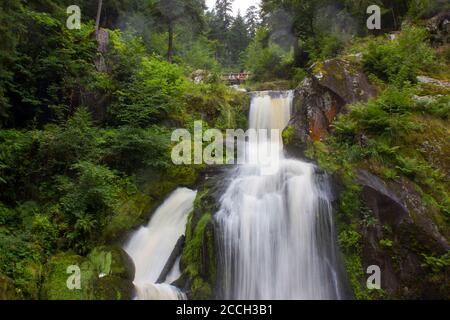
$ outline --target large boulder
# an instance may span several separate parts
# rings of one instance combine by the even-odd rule
[[[434,46],[438,46],[445,45],[450,43],[450,10],[442,12],[427,21],[426,25],[427,29],[430,34],[431,41]]]
[[[370,84],[358,61],[359,57],[355,56],[350,59],[332,59],[313,65],[310,70],[310,75],[295,89],[293,117],[288,127],[294,134],[293,140],[296,147],[303,148],[309,140],[317,141],[323,138],[329,133],[331,124],[339,113],[344,112],[346,105],[360,101],[365,102],[370,98],[376,95],[377,91],[375,87]]]
[[[431,275],[422,262],[424,254],[440,256],[446,253],[450,248],[449,244],[429,215],[427,206],[422,201],[420,197],[407,180],[387,183],[376,176],[364,170],[358,170],[358,181],[362,188],[361,197],[369,212],[364,218],[367,222],[361,225],[362,247],[361,257],[364,271],[369,265],[378,265],[382,271],[381,278],[381,286],[391,297],[406,298],[426,298],[443,297],[449,294],[447,287],[441,285],[441,280],[447,277],[444,273]]]
[[[95,272],[93,266],[87,259],[72,252],[63,252],[52,256],[48,261],[44,275],[44,280],[41,289],[41,298],[45,300],[89,300],[93,299],[93,288],[92,284],[95,278]],[[80,270],[80,289],[72,289],[67,286],[67,282],[72,273],[67,272],[74,272],[69,269],[72,266],[77,266]]]
[[[132,281],[134,280],[135,272],[135,267],[133,262],[130,256],[121,248],[117,246],[103,246],[94,248],[88,256],[88,258],[101,276],[113,276],[121,278]]]
[[[110,300],[119,299],[132,300],[134,293],[134,286],[132,282],[134,278],[134,265],[130,257],[120,247],[112,246],[101,246],[93,249],[87,257],[83,257],[71,252],[67,252],[59,253],[51,257],[47,265],[43,283],[41,289],[41,298],[49,300]],[[68,273],[70,266],[75,266],[79,268],[81,285],[79,289],[70,288],[67,284],[69,277],[74,273]]]

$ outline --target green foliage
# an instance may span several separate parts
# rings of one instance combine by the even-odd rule
[[[250,44],[244,54],[244,62],[245,68],[251,72],[254,80],[263,82],[264,81],[271,81],[275,79],[285,79],[289,78],[291,72],[290,69],[292,67],[293,59],[292,53],[286,52],[278,45],[274,43],[264,44],[267,30],[259,29],[254,40]]]
[[[348,250],[352,248],[357,247],[361,238],[360,234],[353,230],[343,230],[339,235],[339,243],[344,249]]]
[[[438,273],[444,270],[449,267],[450,267],[450,252],[447,252],[447,253],[439,257],[431,256],[425,255],[427,254],[422,254],[422,255],[425,260],[424,266],[425,266],[431,269],[433,273]]]
[[[310,59],[313,61],[322,61],[331,58],[335,57],[344,50],[345,42],[342,36],[336,33],[327,33],[318,38],[308,38],[305,42],[305,48],[310,54]]]
[[[57,178],[58,188],[62,196],[60,200],[61,208],[67,221],[71,227],[66,234],[70,246],[74,248],[83,254],[95,244],[101,231],[105,225],[107,220],[115,213],[119,204],[119,197],[121,192],[128,189],[126,185],[128,181],[121,180],[116,174],[107,168],[88,162],[79,162],[71,168],[76,171],[76,181],[71,181],[64,177]]]
[[[336,129],[336,133],[341,137],[350,141],[354,141],[355,136],[363,132],[369,134],[393,137],[413,131],[420,128],[412,122],[410,115],[414,103],[411,97],[411,90],[407,88],[400,90],[394,87],[390,87],[381,94],[377,99],[373,99],[365,104],[357,104],[351,107],[351,113],[343,116],[333,123],[333,127]]]
[[[41,251],[39,247],[29,241],[29,236],[25,234],[10,234],[8,231],[0,230],[0,267],[1,273],[6,275],[14,279],[17,294],[23,298],[34,299],[38,299],[38,282],[40,279],[40,275]]]
[[[426,44],[427,34],[425,29],[417,27],[408,27],[403,30],[398,39],[391,41],[384,39],[376,39],[371,41],[368,46],[367,50],[364,54],[363,63],[367,72],[372,73],[381,79],[397,85],[402,86],[407,82],[415,82],[420,70],[431,69],[436,65],[435,55],[431,48]]]
[[[117,101],[112,107],[110,113],[112,123],[117,124],[124,124],[139,127],[144,127],[156,122],[183,108],[183,102],[182,98],[186,85],[186,81],[183,75],[183,70],[177,66],[160,60],[156,58],[143,58],[140,65],[139,72],[134,76],[132,81],[127,88],[116,92]]]
[[[393,245],[393,241],[389,239],[381,239],[379,242],[380,246],[387,248],[391,248]]]
[[[130,174],[140,169],[149,167],[157,169],[165,169],[170,160],[169,157],[169,151],[170,135],[168,130],[162,127],[154,126],[144,129],[125,126],[114,130],[105,130],[101,138],[101,145],[104,149],[102,156],[104,162],[113,168]]]
[[[283,141],[284,145],[288,145],[292,140],[294,136],[295,131],[294,133],[295,128],[291,125],[290,125],[283,131],[282,136]]]
[[[181,62],[191,68],[195,70],[199,69],[203,70],[207,70],[211,71],[216,72],[220,71],[220,66],[219,62],[215,59],[215,53],[216,43],[203,36],[194,41],[186,43],[184,48],[179,52]]]

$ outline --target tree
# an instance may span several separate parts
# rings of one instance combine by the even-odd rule
[[[168,43],[167,58],[169,62],[173,62],[174,48],[174,36],[176,24],[184,20],[203,25],[203,14],[205,7],[204,0],[159,0],[156,4],[155,9],[155,13],[163,22],[167,26],[168,36]]]
[[[245,22],[243,17],[241,15],[239,11],[238,14],[234,20],[232,26],[230,27],[228,39],[229,43],[229,48],[230,60],[235,64],[237,64],[240,58],[240,54],[248,47],[250,41],[247,30],[247,26]]]
[[[216,0],[215,10],[216,12],[216,16],[221,25],[222,31],[229,30],[233,21],[232,10],[233,0]]]
[[[233,23],[232,8],[233,0],[217,0],[214,8],[208,15],[209,34],[209,38],[217,42],[218,43],[216,56],[221,63],[228,66],[232,64],[230,54],[229,31]]]
[[[256,34],[256,31],[259,25],[259,15],[256,6],[251,6],[247,9],[245,17],[245,22],[247,26],[247,30],[250,37],[254,38]]]
[[[97,13],[95,29],[97,34],[99,34],[98,33],[100,26],[101,13],[102,9],[103,1],[101,0],[98,1],[98,6]]]

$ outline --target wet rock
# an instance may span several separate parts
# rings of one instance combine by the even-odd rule
[[[419,83],[431,84],[444,87],[450,87],[450,82],[448,81],[440,80],[425,76],[419,76],[418,75],[417,80]]]
[[[174,249],[168,259],[161,273],[156,282],[157,284],[161,283],[165,283],[164,282],[175,264],[177,259],[181,256],[182,251],[185,241],[185,237],[183,234],[178,240],[174,248]]]
[[[446,294],[435,280],[436,275],[431,275],[425,268],[423,262],[423,254],[434,255],[442,255],[450,249],[449,243],[439,230],[429,215],[429,209],[423,202],[411,184],[406,180],[387,183],[381,179],[365,170],[358,170],[358,181],[362,187],[362,200],[371,213],[363,219],[368,220],[375,219],[371,222],[363,224],[361,228],[362,250],[362,258],[363,268],[373,265],[379,266],[382,272],[381,281],[381,286],[391,297],[404,298],[430,298],[438,296],[442,297]]]
[[[330,59],[312,66],[312,77],[320,86],[329,90],[335,94],[347,104],[361,101],[365,102],[371,97],[375,96],[376,90],[369,82],[366,76],[358,64],[349,60],[339,59]]]
[[[294,131],[294,136],[292,140],[295,147],[303,148],[308,141],[318,141],[325,137],[330,131],[330,126],[338,114],[345,111],[345,105],[361,101],[365,102],[371,97],[375,96],[377,92],[376,88],[370,84],[366,76],[357,62],[343,59],[331,59],[324,62],[316,64],[310,69],[310,75],[295,89],[293,117],[289,125],[290,129]]]
[[[133,283],[122,278],[115,276],[105,276],[107,277],[97,278],[94,282],[93,286],[94,288],[93,293],[96,300],[131,300],[134,296],[134,287]]]
[[[87,257],[83,257],[71,252],[67,252],[59,253],[51,257],[45,269],[44,280],[41,289],[41,298],[48,300],[99,300],[122,299],[133,299],[133,294],[134,286],[132,282],[134,278],[134,265],[131,259],[121,248],[113,246],[104,246],[93,249]],[[68,286],[69,277],[75,275],[75,273],[68,273],[68,268],[72,266],[79,267],[80,284],[80,288],[72,288]]]
[[[370,173],[364,170],[360,170],[358,174],[358,179],[363,188],[362,191],[362,195],[363,199],[374,215],[382,224],[398,225],[408,219],[408,210],[401,200],[397,197],[393,191],[388,189],[386,185],[382,180]]]

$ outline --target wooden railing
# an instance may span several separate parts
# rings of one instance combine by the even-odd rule
[[[245,82],[249,79],[251,74],[249,73],[229,73],[227,74],[222,74],[221,76],[221,80],[228,83],[229,85],[240,84]]]

